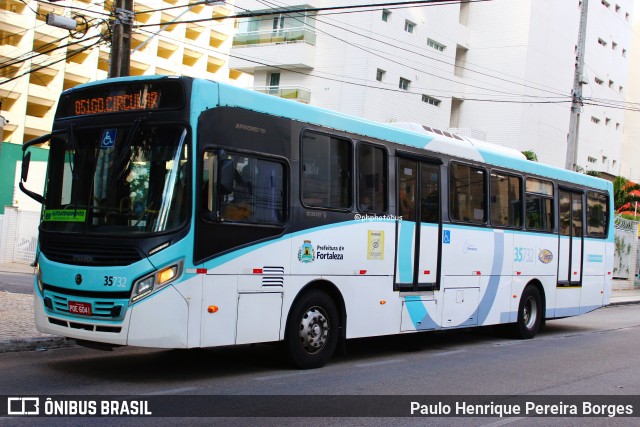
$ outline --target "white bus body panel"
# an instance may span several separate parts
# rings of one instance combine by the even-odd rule
[[[129,308],[128,313],[131,313],[131,320],[128,337],[127,344],[135,346],[162,348],[188,348],[187,329],[189,314],[189,305],[185,299],[173,286],[167,286],[166,288],[148,297],[139,303]]]

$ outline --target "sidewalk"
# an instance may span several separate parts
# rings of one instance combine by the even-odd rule
[[[33,313],[33,294],[22,294],[0,291],[0,353],[14,351],[37,350],[43,350],[74,345],[73,341],[69,341],[64,338],[41,333],[36,330]],[[624,290],[614,290],[612,294],[611,305],[631,304],[640,303],[640,289],[626,289]],[[25,264],[5,263],[0,263],[0,272],[30,275],[34,275],[34,268]]]

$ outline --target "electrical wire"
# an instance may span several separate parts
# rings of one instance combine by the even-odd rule
[[[450,4],[488,2],[493,0],[419,0],[421,1],[402,2],[382,3],[374,5],[366,4],[343,6],[339,6],[320,8],[307,8],[258,12],[250,12],[233,15],[218,17],[204,18],[189,20],[176,21],[175,24],[188,23],[194,23],[253,17],[271,16],[285,13],[326,12],[341,10],[340,14],[353,13],[360,13],[375,10],[381,10],[385,8],[400,8],[423,7],[430,7]],[[141,28],[162,25],[163,23],[155,24],[139,24],[136,28]],[[158,11],[156,10],[148,10],[140,13],[148,13]],[[185,4],[178,7],[185,7]]]
[[[86,38],[85,41],[95,38],[99,38],[98,41],[88,46],[83,46],[82,48],[69,52],[63,57],[57,60],[44,64],[37,64],[40,65],[14,77],[8,79],[4,81],[0,82],[0,86],[1,86],[10,82],[18,79],[26,75],[36,72],[40,70],[51,66],[68,59],[81,53],[87,50],[92,49],[104,42],[103,38],[101,34]]]

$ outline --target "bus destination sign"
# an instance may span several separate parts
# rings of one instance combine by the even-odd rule
[[[75,115],[99,114],[117,112],[143,110],[155,110],[159,108],[160,91],[152,91],[152,92],[106,96],[91,97],[76,99],[74,104],[75,108]]]
[[[126,84],[118,83],[92,86],[84,89],[74,90],[62,95],[57,115],[58,118],[65,117],[148,111],[153,111],[171,109],[181,109],[184,105],[184,89],[178,81],[171,81],[135,82]]]

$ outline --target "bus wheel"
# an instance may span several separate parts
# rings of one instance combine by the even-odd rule
[[[530,285],[524,289],[520,302],[518,312],[518,318],[517,322],[514,326],[514,333],[518,338],[527,339],[533,338],[540,330],[543,318],[542,307],[542,301],[540,293],[537,287]]]
[[[285,342],[288,355],[295,366],[302,369],[310,369],[322,367],[332,356],[337,345],[339,329],[338,324],[338,312],[334,302],[326,293],[319,291],[312,291],[301,296],[292,308],[286,327]]]

